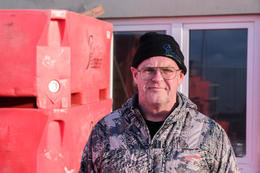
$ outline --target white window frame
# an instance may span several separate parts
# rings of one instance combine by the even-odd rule
[[[149,18],[127,19],[116,19],[106,20],[114,25],[114,31],[146,31],[165,30],[167,34],[172,35],[180,45],[181,48],[185,57],[185,64],[189,70],[189,31],[195,29],[248,29],[248,38],[247,61],[247,101],[246,134],[246,153],[245,157],[237,158],[241,172],[254,173],[260,172],[260,135],[258,134],[260,131],[260,70],[259,66],[260,64],[260,42],[260,15],[247,15],[243,16],[218,16],[196,17],[186,17],[164,18]],[[183,84],[180,89],[184,94],[188,95],[188,88],[189,84],[188,80],[189,72],[186,73]]]

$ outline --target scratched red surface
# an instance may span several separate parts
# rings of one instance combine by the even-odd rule
[[[0,17],[0,140],[0,172],[6,173],[35,172],[77,172],[79,168],[82,150],[86,142],[91,129],[98,120],[111,111],[112,101],[109,97],[110,48],[113,33],[111,24],[89,17],[63,10],[0,10]]]

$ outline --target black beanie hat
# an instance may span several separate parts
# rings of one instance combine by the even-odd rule
[[[171,35],[160,34],[153,32],[149,32],[143,35],[142,35],[139,41],[139,46],[136,52],[131,66],[137,68],[140,63],[145,60],[152,57],[157,56],[162,56],[167,57],[175,61],[184,74],[186,74],[187,70],[185,65],[184,62],[184,57],[180,49],[178,44]]]

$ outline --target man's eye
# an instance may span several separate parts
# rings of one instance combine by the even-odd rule
[[[172,69],[166,68],[162,68],[164,69],[160,69],[165,73],[172,73],[174,71]]]
[[[146,73],[151,73],[155,72],[155,69],[151,68],[145,68],[143,71]]]

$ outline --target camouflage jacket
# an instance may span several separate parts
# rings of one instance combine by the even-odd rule
[[[135,172],[146,173],[150,172],[157,173],[182,173],[186,172],[199,173],[235,173],[239,172],[234,153],[228,138],[225,132],[215,121],[200,113],[196,110],[196,106],[186,97],[180,93],[177,93],[179,105],[167,118],[161,127],[151,140],[148,128],[143,118],[138,109],[134,106],[137,99],[137,94],[131,98],[119,109],[106,116],[95,125],[89,138],[86,146],[83,151],[80,173],[91,173],[96,172],[104,173],[108,172],[113,173],[128,173]]]

